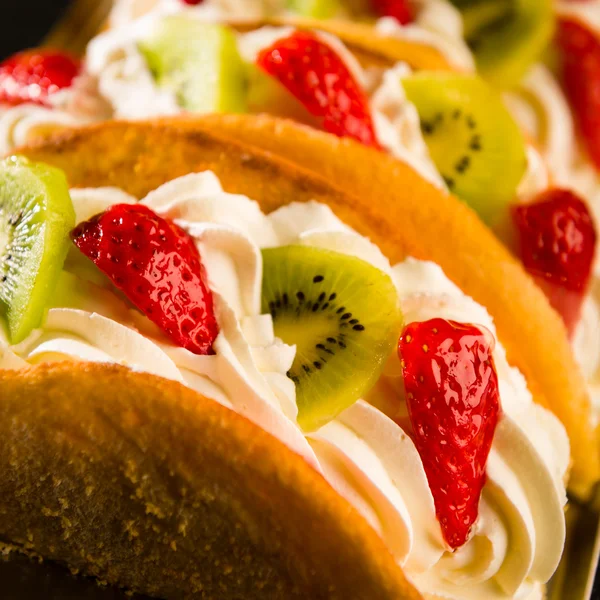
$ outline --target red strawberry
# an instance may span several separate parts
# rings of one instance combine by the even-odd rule
[[[367,97],[349,69],[340,56],[329,46],[312,33],[303,31],[296,31],[288,37],[280,39],[260,53],[257,62],[258,66],[285,86],[304,106],[314,116],[323,119],[323,126],[326,131],[340,137],[351,137],[368,146],[379,147],[375,133]]]
[[[112,207],[106,211],[79,225],[70,235],[81,252],[91,259],[136,306],[177,344],[197,354],[210,354],[213,342],[218,334],[218,328],[214,313],[212,294],[206,282],[206,274],[197,249],[191,237],[179,227],[155,214],[147,206],[120,204]]]
[[[193,6],[197,5],[202,4],[204,0],[182,0],[182,2],[188,5],[192,5]]]
[[[385,17],[394,17],[399,23],[403,25],[411,23],[414,19],[413,11],[407,0],[370,0],[374,11],[378,16]]]
[[[46,49],[36,49],[22,52],[14,55],[0,64],[0,102],[16,105],[26,103],[46,104],[48,96],[64,88],[70,87],[74,79],[81,71],[81,61],[61,51]]]
[[[600,169],[600,41],[594,32],[590,31],[585,25],[575,20],[562,18],[559,23],[558,32],[558,45],[562,52],[562,77],[565,90],[576,117],[589,154],[596,167]]]
[[[595,255],[596,239],[596,232],[593,220],[585,203],[571,191],[559,189],[552,189],[541,194],[533,204],[517,206],[513,208],[513,217],[518,233],[518,241],[521,258],[525,267],[544,290],[555,309],[561,314],[570,333],[572,333],[580,317],[582,303],[588,287]]]
[[[492,355],[494,343],[489,334],[472,325],[438,319],[408,325],[400,338],[399,349],[403,373],[407,404],[415,444],[421,457],[435,504],[437,517],[447,544],[455,550],[468,540],[471,529],[477,518],[480,495],[486,479],[486,464],[501,409],[497,376]]]

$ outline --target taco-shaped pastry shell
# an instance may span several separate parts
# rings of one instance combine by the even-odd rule
[[[213,169],[228,192],[244,194],[258,201],[266,213],[292,201],[316,200],[329,204],[342,221],[373,240],[393,264],[411,256],[436,262],[461,289],[489,310],[497,323],[498,335],[512,364],[521,368],[538,403],[551,409],[565,425],[571,442],[573,461],[570,484],[571,492],[587,499],[600,473],[597,436],[590,417],[591,411],[586,383],[572,354],[564,325],[545,297],[506,248],[467,206],[431,185],[404,163],[346,139],[340,139],[294,123],[264,116],[219,116],[136,124],[112,123],[66,134],[24,152],[34,159],[49,162],[65,170],[74,186],[117,185],[139,198],[169,179],[195,171]],[[234,139],[268,150],[269,156],[239,147]]]
[[[450,209],[454,213],[451,219],[446,214],[448,199],[443,200],[440,192],[426,191],[424,182],[417,190],[406,176],[406,167],[390,157],[377,154],[352,141],[335,138],[305,127],[302,136],[297,133],[300,126],[266,116],[250,117],[243,115],[212,115],[203,118],[198,125],[252,144],[313,171],[368,204],[370,198],[377,198],[377,207],[397,226],[376,242],[385,254],[395,261],[394,246],[405,245],[407,254],[437,262],[457,285],[490,311],[495,319],[499,337],[507,351],[509,361],[524,373],[537,402],[553,411],[565,425],[570,438],[573,461],[570,483],[570,490],[585,499],[598,477],[599,462],[596,432],[592,425],[590,401],[585,382],[573,357],[563,322],[551,308],[544,295],[524,273],[519,264],[501,245],[484,242],[474,213],[464,205]]]
[[[175,383],[115,366],[65,363],[0,373],[0,539],[109,582],[161,598],[341,598],[374,599],[419,598],[372,529],[307,463],[247,420]],[[374,182],[387,176],[390,188],[402,183],[392,206],[374,194],[346,194],[320,176],[284,158],[232,140],[213,132],[216,121],[162,121],[151,123],[110,123],[66,133],[20,152],[64,169],[72,186],[118,186],[139,197],[169,180],[194,171],[213,170],[228,192],[243,193],[258,201],[266,213],[292,201],[316,200],[328,204],[343,221],[374,240],[394,263],[409,255],[436,260],[463,289],[480,300],[484,281],[499,297],[505,285],[515,285],[530,301],[506,308],[498,299],[487,306],[497,319],[510,309],[524,322],[554,316],[541,294],[510,255],[469,209],[429,184],[405,164],[389,159],[387,171],[373,171]],[[350,162],[356,155],[351,144],[280,121],[275,132],[292,136],[290,140],[337,165],[329,154],[332,149]],[[596,479],[595,447],[588,434],[587,460],[579,470],[588,486]],[[564,392],[569,395],[581,384],[578,372],[557,360],[553,368],[566,371]],[[480,267],[475,269],[465,251],[477,247]],[[507,347],[514,332],[505,326],[498,334]],[[584,414],[579,417],[580,444],[587,427]],[[348,168],[370,169],[370,162],[354,162]],[[561,336],[551,342],[560,348]],[[386,158],[375,152],[376,161]]]

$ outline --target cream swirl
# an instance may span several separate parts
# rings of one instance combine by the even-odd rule
[[[207,0],[197,5],[188,5],[182,0],[118,0],[114,5],[110,15],[110,21],[111,27],[123,27],[140,17],[150,13],[171,14],[179,12],[186,12],[212,20],[229,18],[244,19],[258,19],[285,12],[285,0]]]
[[[416,2],[417,8],[415,22],[407,25],[400,25],[394,18],[386,17],[379,20],[376,25],[376,30],[381,36],[395,37],[409,41],[427,45],[436,49],[444,56],[448,63],[459,70],[469,72],[475,71],[475,64],[473,56],[464,39],[463,24],[459,10],[446,0],[421,0]]]
[[[19,368],[24,363],[66,359],[116,363],[172,379],[238,411],[280,439],[322,471],[333,487],[353,504],[382,537],[400,564],[423,592],[447,598],[540,598],[541,586],[554,571],[563,548],[565,490],[562,480],[567,467],[569,448],[564,429],[550,413],[534,404],[521,374],[509,365],[499,343],[494,351],[504,411],[492,447],[478,521],[472,539],[456,553],[449,552],[443,541],[422,462],[412,441],[397,424],[374,406],[386,405],[399,423],[405,415],[399,361],[394,357],[368,399],[374,404],[360,401],[323,428],[305,438],[296,424],[295,388],[285,376],[296,350],[275,338],[271,316],[259,314],[262,267],[260,248],[295,243],[332,249],[364,259],[393,277],[407,322],[439,317],[479,323],[494,332],[493,322],[485,310],[463,294],[435,264],[409,259],[393,267],[375,245],[343,224],[328,207],[315,202],[285,206],[267,216],[249,198],[225,193],[214,175],[207,173],[186,176],[168,183],[146,197],[142,202],[178,223],[197,241],[215,299],[220,332],[212,356],[197,356],[175,346],[108,287],[90,281],[88,266],[75,250],[69,258],[43,327],[18,346],[8,347],[0,341],[0,368]],[[78,222],[115,203],[136,201],[117,189],[72,190]]]
[[[75,78],[72,86],[50,95],[45,106],[32,103],[26,103],[14,106],[0,104],[0,155],[7,154],[15,148],[26,144],[36,138],[62,128],[80,126],[96,121],[109,118],[111,114],[109,108],[98,93],[94,80],[85,74]]]

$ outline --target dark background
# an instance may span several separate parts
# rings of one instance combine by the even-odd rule
[[[20,559],[6,562],[0,559],[0,577],[2,581],[0,597],[4,600],[39,600],[43,598],[47,600],[87,599],[92,600],[120,600],[127,597],[116,591],[107,589],[102,590],[95,585],[88,585],[67,575],[61,568],[48,566],[44,567],[25,559]],[[0,61],[17,51],[38,45],[51,28],[60,19],[71,0],[0,0]],[[600,580],[597,576],[594,592],[592,596],[593,600],[600,600]]]
[[[38,0],[34,1],[26,0],[0,0],[0,59],[5,58],[16,51],[37,45],[68,6],[70,0]]]

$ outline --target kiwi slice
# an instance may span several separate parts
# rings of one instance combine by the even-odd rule
[[[432,159],[451,191],[477,211],[488,225],[495,226],[505,215],[509,204],[515,197],[517,188],[525,172],[527,164],[525,143],[519,128],[503,104],[501,96],[480,78],[472,75],[436,72],[421,72],[403,79],[403,85],[408,98],[416,107],[421,121],[421,129]]]
[[[505,88],[516,85],[528,69],[546,50],[554,32],[555,20],[552,0],[452,0],[462,13],[466,40],[475,54],[478,70],[484,77],[495,85]]]
[[[342,8],[340,0],[287,0],[287,8],[291,11],[299,14],[303,16],[319,19],[327,19],[332,18],[339,14]]]
[[[229,28],[223,25],[207,23],[187,16],[167,16],[158,20],[150,36],[138,42],[139,46],[158,85],[175,92],[179,105],[189,111],[199,113],[227,112],[234,113],[246,112],[246,91],[245,66],[238,51],[235,33]]]
[[[307,431],[315,430],[334,418],[365,394],[377,381],[399,337],[401,322],[397,292],[390,277],[365,261],[329,250],[304,246],[287,246],[263,250],[264,271],[262,293],[262,309],[273,316],[275,334],[286,343],[297,347],[296,357],[288,375],[296,385],[299,424]]]
[[[75,225],[75,214],[70,197],[66,179],[62,171],[41,163],[31,163],[21,157],[14,157],[0,161],[0,312],[6,319],[12,344],[22,342],[32,330],[40,325],[43,318],[47,302],[59,277],[70,244],[69,232]]]

